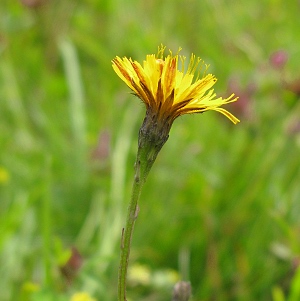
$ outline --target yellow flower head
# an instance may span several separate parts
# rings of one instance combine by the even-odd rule
[[[79,292],[75,293],[71,298],[71,301],[96,301],[96,299],[92,298],[88,293],[84,292]]]
[[[158,122],[162,122],[170,127],[174,120],[183,114],[200,113],[210,110],[214,110],[223,114],[236,124],[240,121],[229,112],[220,106],[238,100],[233,94],[225,99],[218,97],[217,99],[212,87],[217,81],[215,76],[211,74],[205,74],[201,78],[198,71],[203,64],[202,60],[192,55],[186,72],[184,70],[185,57],[177,54],[174,57],[171,52],[164,58],[164,53],[165,47],[161,46],[158,51],[158,55],[151,54],[146,56],[146,60],[143,62],[143,66],[138,62],[126,57],[123,58],[117,57],[112,61],[114,70],[117,74],[128,86],[145,104],[148,111],[155,115]],[[182,65],[182,71],[178,70],[178,62],[180,61]],[[197,76],[194,75],[197,71]]]
[[[0,166],[0,185],[1,183],[6,184],[9,180],[10,176],[7,170],[4,168]]]

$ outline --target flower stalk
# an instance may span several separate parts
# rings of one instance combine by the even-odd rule
[[[122,233],[121,253],[119,269],[118,290],[118,301],[126,301],[126,279],[129,259],[132,237],[134,226],[139,210],[138,203],[143,185],[145,182],[149,172],[160,150],[168,138],[169,131],[165,131],[164,128],[159,128],[157,123],[155,121],[155,114],[153,115],[148,112],[147,113],[142,126],[139,131],[138,150],[135,165],[135,173],[130,203],[128,209],[125,228]]]

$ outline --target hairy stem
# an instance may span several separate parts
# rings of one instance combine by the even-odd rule
[[[169,128],[166,129],[159,127],[154,115],[147,113],[139,133],[138,151],[135,166],[135,174],[132,191],[132,194],[128,210],[125,228],[122,229],[121,251],[118,281],[118,301],[126,301],[126,283],[128,264],[130,252],[132,236],[135,222],[138,215],[138,201],[140,197],[142,187],[146,180],[148,174],[161,148],[168,139]]]
[[[136,171],[132,190],[132,194],[130,203],[128,209],[125,229],[123,228],[122,234],[121,249],[121,253],[119,269],[118,288],[118,301],[126,301],[126,279],[130,252],[132,236],[133,231],[136,218],[138,214],[138,207],[137,203],[139,199],[143,183],[140,178],[139,164],[137,160],[135,168]]]

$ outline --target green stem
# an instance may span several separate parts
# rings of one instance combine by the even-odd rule
[[[118,288],[118,301],[126,301],[126,281],[128,265],[133,231],[135,222],[138,215],[138,201],[140,197],[142,187],[146,180],[146,178],[155,160],[150,160],[148,155],[152,153],[148,147],[139,147],[137,158],[135,164],[135,175],[132,190],[131,200],[128,209],[126,222],[125,229],[123,228],[122,234],[121,249],[121,253],[119,269]]]
[[[137,160],[135,169],[136,171],[132,190],[132,194],[130,203],[128,209],[127,218],[126,223],[125,230],[123,229],[122,235],[121,250],[121,254],[119,270],[118,289],[118,301],[126,301],[126,280],[130,250],[132,237],[135,221],[137,217],[138,213],[138,207],[137,203],[140,197],[141,191],[143,185],[143,181],[141,181],[139,173],[139,165]]]
[[[129,205],[128,210],[125,228],[122,230],[121,253],[119,269],[118,284],[118,301],[126,301],[126,283],[128,264],[130,252],[132,236],[135,222],[138,215],[138,201],[140,197],[142,187],[146,180],[148,174],[161,148],[168,138],[169,127],[166,131],[159,128],[152,115],[147,113],[139,133],[139,140],[138,151],[135,166],[135,175],[133,184],[131,200]]]

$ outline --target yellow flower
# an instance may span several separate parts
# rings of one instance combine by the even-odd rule
[[[196,113],[201,113],[210,110],[214,110],[223,114],[236,124],[239,120],[229,112],[220,106],[237,100],[233,94],[229,97],[225,99],[219,97],[218,99],[212,88],[216,81],[215,76],[211,74],[203,75],[201,78],[198,71],[196,77],[195,74],[203,64],[201,60],[192,55],[186,71],[184,69],[185,58],[177,53],[174,57],[171,52],[166,56],[164,56],[165,47],[161,46],[158,51],[158,55],[147,55],[143,65],[126,57],[123,58],[117,57],[112,60],[112,67],[117,74],[138,97],[143,101],[146,106],[146,115],[139,132],[137,157],[135,164],[135,174],[131,200],[129,206],[125,230],[122,236],[122,243],[119,273],[118,292],[118,300],[126,300],[126,280],[133,227],[139,211],[137,203],[141,193],[141,189],[146,180],[148,174],[159,152],[169,137],[169,133],[173,122],[178,117],[185,114]],[[182,70],[178,69],[178,62],[181,62]]]
[[[233,94],[224,100],[222,97],[217,98],[212,88],[216,81],[216,77],[211,74],[204,75],[200,78],[199,69],[195,78],[195,73],[203,64],[200,58],[196,59],[195,55],[192,55],[186,72],[184,70],[185,57],[177,54],[174,57],[171,52],[166,56],[164,56],[165,47],[161,46],[157,55],[147,55],[142,67],[142,65],[130,58],[121,58],[117,56],[112,62],[112,66],[116,73],[139,98],[143,101],[146,106],[146,116],[141,127],[139,132],[137,162],[136,167],[138,174],[142,174],[142,180],[144,182],[160,150],[167,140],[169,136],[170,129],[175,119],[183,114],[200,113],[210,110],[218,111],[227,117],[235,124],[239,122],[237,118],[221,106],[225,104],[233,102],[238,99]],[[183,71],[178,70],[178,64],[180,59]]]
[[[217,99],[212,87],[217,81],[215,76],[211,74],[204,75],[200,79],[199,74],[195,78],[195,73],[203,64],[202,60],[192,55],[186,72],[183,71],[186,57],[176,54],[174,57],[171,52],[164,58],[165,47],[161,46],[158,51],[158,55],[147,55],[143,65],[127,57],[121,58],[117,56],[112,62],[113,68],[117,74],[138,97],[145,103],[147,110],[152,112],[158,122],[162,122],[170,128],[174,120],[183,114],[200,113],[210,110],[214,110],[223,114],[236,124],[240,121],[229,112],[221,107],[222,105],[236,101],[234,94],[225,99],[218,97]],[[182,66],[182,71],[178,70],[178,63],[180,59]]]
[[[96,301],[96,299],[92,298],[88,293],[84,292],[78,292],[76,293],[72,296],[71,301]]]
[[[40,286],[38,284],[31,282],[25,282],[22,287],[22,288],[25,292],[30,293],[36,292],[40,290]]]
[[[8,182],[10,177],[8,171],[4,168],[0,166],[0,184],[2,183],[4,184]]]

